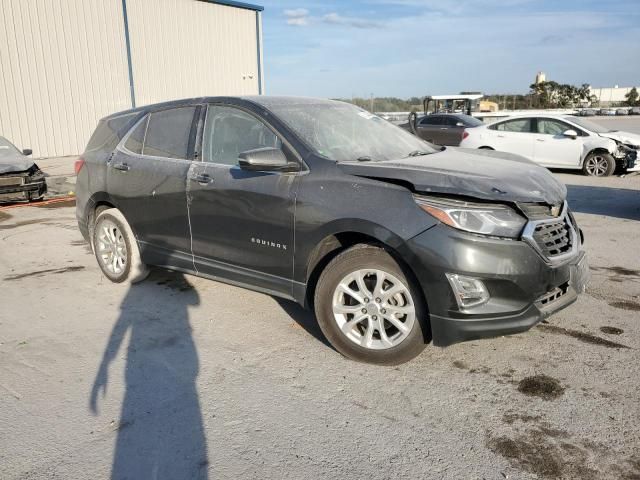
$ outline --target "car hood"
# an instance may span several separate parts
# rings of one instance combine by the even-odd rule
[[[10,173],[14,173],[23,172],[31,169],[34,164],[32,160],[25,157],[26,156],[15,154],[17,155],[12,155],[4,156],[0,157],[0,174]]]
[[[600,136],[616,140],[624,144],[635,145],[633,146],[640,147],[640,135],[628,132],[622,131],[617,131],[613,132],[599,133]]]
[[[555,205],[562,203],[566,197],[566,187],[546,169],[522,157],[502,152],[449,147],[440,152],[423,156],[377,162],[341,162],[337,165],[347,174],[383,180],[387,179],[412,183],[416,192],[448,194],[472,197],[485,200],[507,202],[531,202]]]

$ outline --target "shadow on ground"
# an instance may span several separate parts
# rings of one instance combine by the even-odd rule
[[[124,341],[128,337],[125,377],[126,387],[119,420],[114,427],[117,431],[117,436],[111,474],[111,479],[206,479],[208,462],[206,441],[196,383],[199,367],[198,357],[190,326],[188,309],[200,303],[197,292],[180,273],[153,272],[148,281],[130,287],[120,307],[120,314],[111,332],[90,396],[90,410],[98,415],[98,400],[107,394],[109,366],[118,355]]]
[[[636,220],[640,220],[640,191],[636,190],[594,186],[578,185],[567,185],[568,197],[569,205],[574,212],[603,215],[625,219]]]
[[[286,314],[299,325],[309,334],[329,348],[336,350],[328,341],[322,332],[318,324],[315,316],[312,310],[304,308],[296,302],[274,297],[279,306],[283,309]]]

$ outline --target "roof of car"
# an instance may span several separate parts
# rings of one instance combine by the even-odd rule
[[[339,101],[312,97],[276,96],[255,95],[253,96],[213,96],[189,98],[151,104],[117,112],[105,117],[107,119],[123,115],[139,112],[175,107],[197,103],[203,103],[228,100],[242,100],[260,105],[266,108],[287,104],[292,105],[311,105],[332,104],[345,103]]]

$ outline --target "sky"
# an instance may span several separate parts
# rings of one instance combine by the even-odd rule
[[[337,98],[381,96],[407,97],[477,91],[488,93],[526,93],[539,70],[545,72],[548,80],[578,85],[588,83],[595,87],[640,85],[640,0],[354,0],[332,1],[306,0],[256,0],[265,7],[263,14],[264,65],[266,94],[275,95],[298,95]]]

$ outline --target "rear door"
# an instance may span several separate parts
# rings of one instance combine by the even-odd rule
[[[487,130],[491,132],[491,146],[497,150],[511,153],[523,156],[531,160],[534,160],[534,136],[532,130],[532,118],[517,118],[498,122],[489,126]]]
[[[192,249],[197,270],[208,275],[251,286],[263,291],[292,295],[295,196],[300,174],[268,171],[248,171],[238,168],[239,153],[257,148],[270,147],[281,148],[290,161],[299,161],[274,130],[261,118],[247,110],[231,105],[213,104],[208,106],[202,136],[200,162],[193,162],[189,175],[188,195],[190,200],[190,215],[192,234]]]
[[[583,148],[582,131],[568,124],[557,119],[540,117],[536,119],[536,133],[534,133],[534,158],[536,162],[546,166],[555,167],[579,167]],[[575,138],[567,137],[562,134],[568,130],[575,130],[579,135]]]
[[[195,138],[197,105],[153,111],[142,118],[125,137],[108,162],[107,173],[107,190],[130,224],[140,244],[144,262],[149,264],[178,266],[185,268],[192,267],[187,205],[185,189]]]
[[[446,129],[442,122],[443,116],[431,114],[422,118],[417,127],[418,136],[432,143],[440,144],[443,138],[441,129]]]
[[[462,134],[464,130],[464,126],[459,126],[458,123],[461,123],[457,117],[451,116],[443,116],[443,123],[441,131],[442,138],[445,143],[442,143],[442,145],[454,146],[458,146],[462,138]]]

